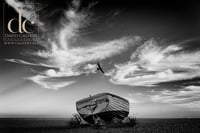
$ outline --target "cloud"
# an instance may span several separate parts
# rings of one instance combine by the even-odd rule
[[[177,44],[165,46],[163,45],[161,46],[153,39],[150,40],[146,41],[143,45],[137,48],[135,52],[134,51],[132,55],[130,61],[126,62],[127,63],[119,64],[115,65],[115,68],[109,71],[106,75],[111,77],[110,81],[115,84],[120,84],[134,86],[152,86],[156,85],[160,83],[173,81],[190,79],[198,77],[200,77],[200,51],[196,51],[184,52],[184,48]]]
[[[87,64],[84,68],[83,66],[83,70],[89,73],[96,73],[97,71],[97,64]]]
[[[101,42],[97,43],[94,42],[92,46],[81,47],[68,49],[55,49],[51,51],[53,52],[45,51],[40,51],[36,53],[33,53],[36,55],[44,58],[48,58],[50,62],[59,66],[69,65],[67,66],[79,64],[87,62],[101,60],[120,54],[127,49],[132,46],[135,46],[140,39],[139,37],[130,38],[128,37],[124,37],[122,38],[110,41],[105,42]],[[70,63],[70,64],[68,63],[69,61]]]
[[[37,13],[39,10],[39,9],[38,5],[35,4],[29,0],[27,1],[21,2],[23,1],[15,0],[4,0],[6,1],[8,5],[12,6],[15,10],[15,11],[19,13],[20,10],[22,15],[22,16],[28,20],[32,23],[37,24],[39,26],[43,26],[43,24],[40,20],[39,22],[39,17]]]
[[[52,74],[51,76],[43,75],[37,75],[33,76],[25,79],[30,80],[44,88],[54,90],[58,90],[58,89],[66,87],[76,82],[77,81],[61,81],[59,80],[52,82],[51,79]]]
[[[127,49],[132,46],[135,46],[140,39],[139,37],[131,38],[126,37],[122,38],[106,42],[100,42],[95,44],[91,46],[74,48],[69,49],[62,48],[64,49],[55,49],[51,52],[47,51],[40,51],[36,53],[34,53],[34,55],[45,58],[48,60],[46,61],[48,65],[53,66],[59,68],[60,72],[55,73],[54,78],[55,76],[59,77],[78,76],[85,73],[85,74],[92,73],[96,73],[96,64],[92,64],[89,62],[95,62],[109,58],[116,55],[120,54]]]
[[[157,102],[173,104],[179,106],[190,108],[196,109],[200,109],[200,97],[199,99],[200,93],[200,86],[193,86],[191,85],[177,91],[164,90],[157,92],[153,92],[157,94],[151,96],[152,101]]]
[[[82,74],[96,73],[96,68],[94,62],[100,61],[120,54],[125,51],[129,48],[133,46],[137,45],[141,38],[137,36],[131,37],[133,36],[117,38],[113,40],[98,42],[81,40],[80,34],[79,33],[80,29],[84,29],[86,27],[90,24],[89,9],[91,6],[87,8],[83,9],[79,9],[81,2],[78,0],[73,0],[71,5],[68,9],[63,11],[64,15],[58,20],[55,28],[50,27],[55,34],[51,35],[47,34],[47,38],[45,44],[45,50],[38,50],[28,54],[31,56],[44,59],[46,63],[34,63],[25,61],[22,59],[6,59],[6,61],[27,65],[39,66],[44,67],[49,67],[53,69],[46,68],[48,70],[43,71],[36,75],[27,79],[34,81],[33,82],[41,85],[45,88],[50,88],[49,81],[47,83],[46,79],[62,77],[78,76]],[[17,1],[13,1],[7,0],[9,5],[11,5],[17,12],[18,8],[24,7],[24,3]],[[31,10],[23,10],[25,18],[30,19],[31,15],[35,15],[34,11],[30,6]],[[82,41],[83,46],[74,46],[74,44],[79,43]],[[60,88],[57,87],[50,85],[54,88]],[[58,67],[57,71],[53,70]]]
[[[44,88],[54,90],[60,90],[58,89],[63,88],[75,83],[77,82],[75,81],[67,81],[59,78],[74,76],[77,76],[81,74],[81,72],[75,72],[72,70],[65,71],[67,70],[63,71],[65,72],[58,70],[57,71],[54,69],[47,69],[47,70],[36,75],[30,77],[24,78],[31,81],[32,81],[37,84]]]
[[[91,20],[89,8],[80,9],[81,3],[79,0],[73,0],[71,4],[67,9],[63,11],[64,15],[57,20],[56,28],[46,27],[52,29],[53,35],[46,34],[45,50],[40,50],[30,53],[31,56],[42,57],[45,61],[45,63],[35,62],[34,63],[25,61],[22,59],[5,59],[8,61],[21,64],[38,66],[54,68],[58,68],[58,71],[46,70],[41,72],[39,76],[43,77],[43,73],[49,77],[47,78],[77,76],[84,74],[95,73],[94,62],[104,60],[121,54],[133,46],[137,46],[141,41],[141,37],[135,36],[126,36],[107,41],[97,42],[89,40],[85,41],[81,39],[80,30],[83,31],[90,24]],[[114,69],[106,73],[106,75],[111,77],[110,82],[117,84],[121,84],[135,86],[153,86],[160,83],[178,80],[195,78],[200,76],[199,65],[200,52],[187,53],[183,51],[184,48],[178,45],[159,46],[158,42],[153,39],[147,41],[141,46],[136,49],[131,56],[129,61],[126,63],[115,65]],[[7,3],[13,7],[17,11],[21,8],[23,8],[23,16],[30,21],[34,21],[38,20],[36,11],[32,4],[26,7],[26,3],[15,0],[13,1],[7,0]],[[75,46],[76,43],[84,44],[80,46]],[[92,64],[94,65],[87,65]]]
[[[53,68],[58,69],[58,68],[53,66],[41,63],[33,63],[25,61],[21,59],[5,59],[5,61],[19,64],[26,65],[36,66],[49,68]]]

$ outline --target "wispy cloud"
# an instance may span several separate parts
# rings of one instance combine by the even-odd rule
[[[5,59],[5,61],[19,64],[26,65],[36,66],[49,68],[53,68],[58,69],[58,67],[53,66],[41,63],[34,63],[30,62],[20,59]]]
[[[54,76],[50,75],[48,76],[57,77],[61,77],[78,76],[85,73],[85,74],[92,73],[96,73],[96,64],[92,64],[89,62],[94,62],[106,59],[115,55],[119,54],[124,51],[128,49],[131,45],[134,46],[138,40],[140,39],[136,37],[135,39],[127,38],[118,39],[113,41],[107,42],[98,43],[96,46],[86,47],[82,48],[64,49],[57,50],[51,53],[44,51],[37,52],[36,55],[42,57],[47,58],[47,60],[50,66],[53,66],[59,68],[59,72],[54,73]]]
[[[199,99],[200,93],[200,86],[188,86],[184,88],[177,91],[163,90],[158,92],[154,92],[157,94],[151,96],[152,101],[157,102],[173,104],[179,106],[190,108],[196,109],[200,109],[200,97]]]
[[[78,76],[84,74],[95,73],[96,67],[94,63],[120,54],[128,49],[129,47],[137,45],[141,38],[137,36],[131,37],[133,36],[117,38],[113,40],[98,42],[90,41],[84,42],[84,40],[80,43],[88,43],[82,47],[73,45],[78,42],[76,41],[80,41],[80,37],[79,30],[84,28],[90,24],[90,12],[88,11],[91,6],[87,7],[84,9],[79,9],[81,2],[78,0],[73,0],[71,5],[68,9],[64,11],[64,16],[60,18],[57,22],[56,28],[48,27],[53,29],[54,36],[48,35],[45,44],[46,50],[41,50],[30,53],[31,56],[41,57],[41,58],[45,59],[45,63],[37,63],[28,62],[23,60],[15,59],[6,59],[6,61],[27,65],[39,66],[46,67],[50,67],[54,69],[48,69],[32,77],[27,78],[36,83],[41,85],[45,88],[50,88],[49,80],[47,84],[46,78],[47,79],[58,77],[63,77]],[[7,0],[7,3],[13,7],[16,11],[20,8],[24,6],[24,3],[17,1],[13,1]],[[35,15],[34,9],[30,7],[30,11],[24,10],[23,9],[24,15],[25,18],[30,19],[31,15]],[[54,87],[56,86],[50,86],[54,88],[59,88],[60,86]],[[59,68],[56,72],[54,68]],[[26,12],[29,14],[25,14]]]
[[[39,85],[43,87],[44,88],[53,90],[57,90],[64,87],[68,86],[76,82],[77,81],[63,81],[59,80],[52,82],[51,80],[51,76],[45,75],[37,75],[27,78],[27,80],[30,80]]]
[[[131,60],[126,63],[122,64],[117,64],[114,69],[107,73],[108,76],[111,76],[111,82],[117,84],[121,84],[133,86],[153,86],[159,83],[180,80],[187,79],[191,79],[196,77],[200,77],[200,51],[184,52],[184,48],[177,44],[178,45],[170,45],[166,46],[160,45],[153,39],[146,41],[142,46],[138,47],[131,57]]]
[[[64,49],[53,49],[52,52],[46,51],[40,51],[36,53],[33,54],[36,54],[38,56],[49,59],[50,63],[55,64],[61,67],[64,66],[72,66],[92,61],[102,60],[116,55],[120,54],[127,49],[132,46],[135,46],[140,39],[139,37],[129,38],[130,37],[126,37],[106,42],[100,42],[96,43],[94,42],[92,46],[80,47],[76,48]],[[69,63],[70,61],[70,65]]]
[[[22,2],[24,1],[14,0],[5,0],[7,3],[8,4],[14,8],[16,12],[20,13],[19,12],[20,9],[21,12],[23,17],[30,21],[33,24],[37,24],[39,26],[43,26],[43,24],[40,20],[39,22],[39,17],[37,12],[39,11],[41,7],[38,7],[40,6],[35,4],[30,0],[26,1]]]

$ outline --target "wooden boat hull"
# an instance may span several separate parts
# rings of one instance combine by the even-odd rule
[[[82,99],[76,102],[76,107],[78,112],[83,119],[89,123],[94,123],[94,119],[97,118],[97,117],[106,122],[112,122],[114,118],[115,119],[123,120],[124,118],[128,116],[129,112],[129,104],[128,100],[125,99],[115,95],[108,93],[102,93]]]

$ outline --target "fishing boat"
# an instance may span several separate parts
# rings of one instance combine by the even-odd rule
[[[87,122],[93,124],[95,124],[95,120],[98,119],[100,119],[106,122],[111,122],[114,120],[119,119],[117,120],[122,120],[129,115],[129,104],[128,100],[116,95],[108,93],[101,93],[99,94],[98,94],[84,98],[76,102],[76,108],[81,117]]]

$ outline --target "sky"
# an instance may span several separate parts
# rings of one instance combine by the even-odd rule
[[[131,0],[116,1],[112,0],[92,0],[88,1],[80,0],[59,0],[46,1],[32,0],[28,1],[18,0],[6,0],[1,2],[1,24],[0,53],[0,117],[71,117],[72,114],[77,113],[76,109],[75,102],[82,98],[99,93],[108,92],[118,95],[129,100],[130,106],[130,111],[129,115],[139,118],[200,118],[200,44],[200,8],[198,3],[175,1],[164,1],[160,2],[152,1],[146,2],[142,1],[138,2],[131,2]],[[38,34],[38,38],[32,41],[36,44],[19,44],[27,41],[21,41],[17,44],[6,44],[3,38],[6,27],[4,23],[9,19],[17,17],[20,9],[23,19],[29,22],[28,29],[34,29],[34,32]],[[104,74],[96,70],[97,67],[96,62],[100,62],[101,66],[105,73]],[[15,31],[18,27],[18,23],[13,23]]]

